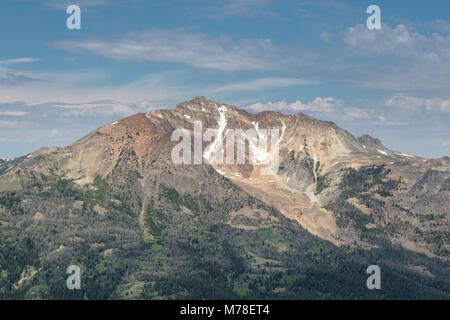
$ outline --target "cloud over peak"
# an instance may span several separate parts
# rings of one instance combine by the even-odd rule
[[[323,97],[318,97],[313,100],[305,103],[299,100],[292,103],[288,103],[284,100],[276,102],[258,103],[248,106],[247,108],[252,110],[259,111],[271,110],[278,111],[305,111],[318,112],[329,113],[334,110],[338,106],[343,102],[332,97],[322,98]]]

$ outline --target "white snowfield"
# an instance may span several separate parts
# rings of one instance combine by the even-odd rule
[[[280,121],[282,124],[282,132],[281,136],[278,141],[277,143],[279,146],[284,136],[285,131],[286,127],[285,123],[280,119]]]
[[[268,138],[266,133],[261,132],[258,122],[251,122],[256,132],[257,136],[253,136],[249,137],[244,131],[243,134],[244,138],[249,142],[249,148],[250,158],[258,164],[266,164],[272,162],[272,155],[267,150],[267,142]],[[210,162],[214,156],[221,156],[222,153],[220,149],[225,138],[225,132],[227,124],[227,107],[223,105],[216,107],[219,113],[219,118],[217,122],[218,126],[217,131],[217,135],[212,144],[209,145],[203,154],[203,158]],[[279,137],[277,143],[279,144],[284,137],[286,126],[284,122],[280,119],[282,127],[281,137]]]
[[[249,142],[250,151],[253,155],[256,162],[262,164],[269,163],[271,160],[271,155],[267,152],[265,144],[267,143],[267,137],[262,134],[259,129],[259,123],[255,122],[251,122],[254,127],[257,133],[258,137],[258,141],[255,141],[257,137],[253,137],[254,139],[249,138],[245,135],[246,138]],[[264,148],[260,146],[264,144]],[[261,143],[265,141],[266,143]]]
[[[216,171],[217,172],[223,176],[227,175],[226,174],[225,172],[218,169],[215,169]]]
[[[416,156],[408,155],[410,154],[401,153],[402,156],[409,157],[414,157]]]
[[[384,155],[388,156],[388,154],[384,151],[377,149],[376,149],[378,152]]]
[[[222,105],[221,107],[217,107],[217,109],[219,113],[219,118],[218,123],[219,127],[217,132],[217,136],[213,143],[209,145],[209,146],[205,151],[203,155],[204,159],[205,158],[209,163],[211,158],[212,153],[218,153],[223,143],[223,136],[227,123],[226,112],[227,114],[227,109],[226,107]]]

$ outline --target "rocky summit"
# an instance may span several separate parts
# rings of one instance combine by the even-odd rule
[[[449,239],[450,205],[450,158],[427,159],[386,148],[379,139],[368,136],[356,137],[333,123],[317,120],[304,114],[288,115],[270,111],[254,114],[233,106],[198,97],[167,110],[157,110],[131,116],[104,126],[66,147],[41,149],[23,157],[0,161],[0,298],[109,299],[366,299],[406,298],[410,299],[450,299]],[[216,129],[216,137],[192,147],[192,154],[201,149],[200,162],[178,163],[173,162],[173,149],[181,142],[173,137],[174,130],[182,130],[194,142],[196,126],[201,123],[203,135],[209,129]],[[256,133],[259,141],[267,140],[267,149],[254,139],[246,136],[244,162],[210,161],[222,145],[224,160],[230,153],[225,138],[232,129]],[[371,265],[381,267],[382,290],[368,290],[366,269]],[[81,268],[81,290],[67,290],[67,269],[72,264]],[[262,166],[250,160],[269,157],[276,142],[277,169],[264,173]],[[264,129],[278,129],[276,139],[263,134]]]

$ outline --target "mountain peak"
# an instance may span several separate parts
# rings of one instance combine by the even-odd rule
[[[177,106],[194,105],[201,106],[205,107],[212,106],[220,105],[220,103],[214,101],[209,99],[204,96],[198,96],[188,101],[184,101],[184,102],[178,104]]]

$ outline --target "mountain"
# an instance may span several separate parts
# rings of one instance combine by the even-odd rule
[[[0,163],[0,298],[111,299],[152,299],[193,298],[197,299],[270,298],[300,299],[431,298],[448,299],[450,295],[449,248],[450,190],[450,158],[427,159],[387,149],[380,140],[369,136],[355,137],[333,123],[316,120],[304,114],[288,115],[270,111],[254,114],[230,105],[220,104],[198,96],[169,110],[158,110],[132,116],[102,127],[67,147],[42,149],[20,158]],[[193,141],[200,121],[203,135],[209,128],[218,130],[220,139],[200,142],[182,151],[192,155],[190,163],[175,164],[173,157],[180,140],[171,136],[177,130]],[[215,161],[223,145],[223,156],[238,160],[226,147],[226,132],[234,128],[246,137],[244,164],[234,160],[225,165]],[[82,290],[68,290],[66,286],[68,265],[80,265],[82,277]],[[366,286],[368,265],[381,266],[382,290],[369,290]],[[273,161],[269,164],[252,163],[252,159]],[[258,143],[267,139],[268,148]],[[265,129],[275,130],[266,136]],[[273,164],[278,154],[278,166]]]

